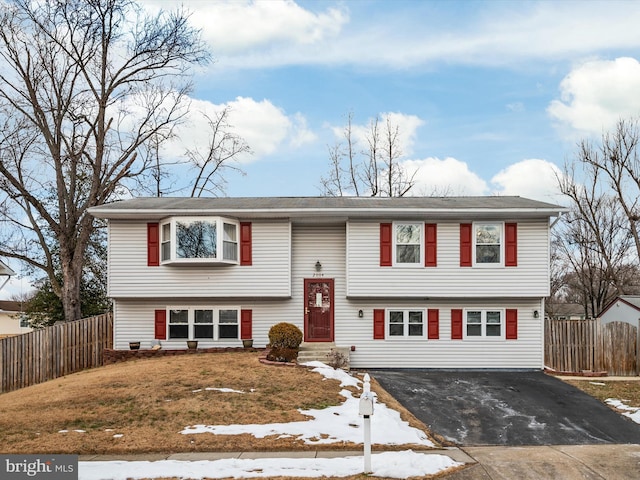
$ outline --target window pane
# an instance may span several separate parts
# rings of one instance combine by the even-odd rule
[[[219,315],[219,323],[237,323],[238,321],[238,311],[236,310],[220,310]]]
[[[486,320],[487,324],[500,324],[501,322],[500,316],[501,316],[499,311],[488,311],[486,314]]]
[[[184,323],[184,324],[188,323],[188,310],[170,310],[169,322],[172,323]]]
[[[496,224],[497,225],[476,225],[476,244],[499,244],[501,237],[501,226]]]
[[[467,323],[470,324],[481,324],[481,312],[479,311],[470,311],[468,312],[467,313]]]
[[[188,339],[188,325],[184,324],[169,324],[169,339]]]
[[[471,324],[467,324],[467,336],[481,336],[481,325]]]
[[[420,237],[421,229],[419,225],[415,224],[407,224],[403,225],[396,225],[396,243],[401,244],[420,244]]]
[[[228,260],[237,261],[238,257],[237,236],[237,228],[235,224],[224,223],[223,226],[224,231],[223,238],[223,259]]]
[[[219,338],[233,339],[238,338],[238,327],[236,323],[236,325],[226,324],[219,324]]]
[[[389,335],[392,336],[404,336],[404,326],[401,322],[400,324],[390,324],[389,327]]]
[[[194,319],[195,323],[213,324],[213,311],[211,310],[195,310],[194,315]]]
[[[409,336],[422,336],[423,334],[423,325],[421,324],[409,324],[408,328],[410,328],[408,332]]]
[[[396,263],[420,263],[420,245],[396,245]]]
[[[200,325],[195,325],[194,330],[194,338],[199,339],[212,339],[214,330],[213,329],[213,325],[204,325],[198,324]]]
[[[166,242],[170,241],[171,237],[171,227],[170,223],[167,223],[162,225],[162,242]]]
[[[390,323],[403,323],[403,312],[401,311],[390,311],[389,314],[389,319]]]
[[[501,325],[491,325],[487,324],[486,329],[486,335],[489,336],[501,336]]]
[[[195,221],[190,223],[176,222],[176,256],[179,258],[216,258],[217,254],[216,237],[216,232],[217,228],[216,223],[212,223],[205,221]]]
[[[415,323],[420,323],[420,325],[423,321],[423,312],[421,311],[410,311],[409,314],[409,322],[410,324]]]
[[[476,245],[476,263],[500,263],[500,245]]]

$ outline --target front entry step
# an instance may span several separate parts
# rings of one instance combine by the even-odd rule
[[[330,365],[332,364],[331,352],[335,352],[345,358],[346,364],[343,368],[348,371],[349,367],[349,347],[336,347],[335,342],[304,342],[299,346],[298,359],[298,364],[314,361],[318,361]]]

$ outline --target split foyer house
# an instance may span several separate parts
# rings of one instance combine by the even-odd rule
[[[543,368],[544,297],[549,296],[549,243],[551,223],[564,209],[556,205],[517,197],[426,197],[181,198],[136,198],[92,208],[92,215],[108,220],[108,291],[114,302],[114,349],[127,349],[129,341],[140,341],[144,349],[159,341],[164,348],[186,348],[186,339],[198,339],[200,347],[241,346],[241,339],[253,337],[255,347],[267,345],[270,326],[282,321],[296,324],[304,333],[304,342],[334,342],[339,347],[350,347],[351,367],[462,368]]]

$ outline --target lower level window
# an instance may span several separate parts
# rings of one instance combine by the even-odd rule
[[[424,310],[388,310],[388,321],[389,337],[419,337],[424,336]]]
[[[466,310],[466,337],[502,337],[503,333],[502,318],[503,318],[502,311],[498,310]]]
[[[168,321],[168,325],[169,339],[217,340],[230,339],[239,339],[239,308],[226,308],[198,307],[196,308],[170,308],[167,315]]]

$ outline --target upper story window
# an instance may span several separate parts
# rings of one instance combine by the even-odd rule
[[[394,223],[395,256],[394,259],[396,265],[422,265],[422,251],[423,223]]]
[[[238,248],[238,236],[239,223],[234,220],[222,217],[173,217],[161,223],[161,262],[166,263],[202,263],[237,264],[239,255]]]
[[[475,223],[475,265],[485,264],[490,265],[502,265],[502,255],[501,255],[503,239],[503,228],[501,223]]]

